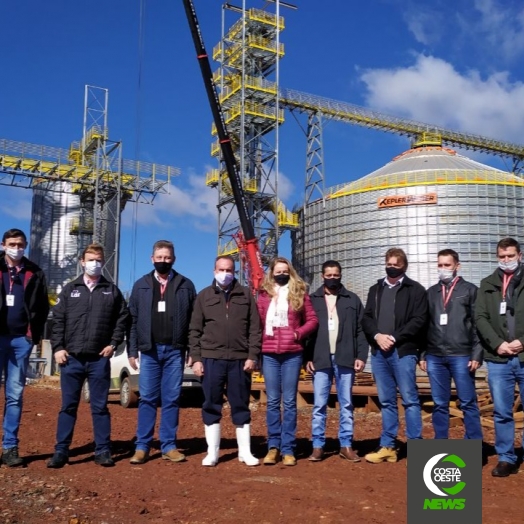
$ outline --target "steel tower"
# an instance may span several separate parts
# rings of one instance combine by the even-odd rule
[[[224,3],[222,21],[222,39],[213,50],[213,59],[221,64],[214,76],[220,92],[220,101],[225,114],[225,120],[233,143],[243,182],[243,189],[248,201],[248,210],[258,239],[264,265],[278,253],[278,240],[284,230],[298,227],[298,215],[288,211],[278,197],[278,126],[284,122],[284,113],[279,100],[278,75],[279,61],[284,54],[284,47],[280,41],[280,33],[284,28],[284,19],[279,14],[279,3],[275,3],[277,13],[259,9],[246,9],[244,0],[242,9]],[[231,190],[220,154],[220,145],[217,141],[212,144],[211,155],[219,158],[220,168],[209,172],[206,181],[209,186],[218,188],[218,253],[236,255],[239,250],[235,240],[239,227]],[[235,16],[236,20],[229,28],[225,30],[226,14]],[[216,129],[212,125],[212,134],[216,136]]]

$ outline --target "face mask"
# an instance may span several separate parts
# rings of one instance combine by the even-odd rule
[[[274,275],[274,279],[276,283],[280,286],[284,286],[289,282],[290,276],[285,274],[280,274],[278,275]]]
[[[172,262],[154,262],[154,266],[157,273],[161,275],[165,275],[169,273],[171,271],[173,264]]]
[[[324,286],[330,290],[337,290],[341,285],[341,279],[339,278],[324,278]]]
[[[215,274],[215,279],[219,286],[224,287],[224,288],[230,285],[234,278],[234,274],[233,273],[223,272],[219,272]]]
[[[22,248],[6,248],[5,251],[6,255],[10,258],[15,261],[17,261],[21,260],[24,255],[25,250]]]
[[[519,262],[518,260],[512,260],[514,261],[503,262],[499,261],[498,265],[501,270],[506,273],[513,273],[518,268]]]
[[[103,266],[101,262],[96,260],[92,260],[90,261],[86,261],[85,264],[85,272],[87,275],[97,277],[101,275],[102,271],[102,266]]]
[[[447,283],[451,282],[456,275],[456,273],[454,270],[442,269],[438,269],[438,274],[439,280],[443,282],[443,283]]]
[[[386,273],[388,277],[392,278],[396,278],[404,274],[404,272],[405,272],[403,268],[390,267],[386,267]]]

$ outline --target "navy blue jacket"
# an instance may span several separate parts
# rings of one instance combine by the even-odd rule
[[[153,348],[152,331],[153,287],[154,270],[135,282],[130,298],[129,305],[132,321],[128,350],[129,357],[138,357],[138,352],[148,352]],[[166,292],[173,295],[175,302],[173,319],[173,346],[178,349],[186,350],[188,345],[188,335],[191,316],[196,295],[196,290],[192,281],[175,271],[174,276],[169,282]]]

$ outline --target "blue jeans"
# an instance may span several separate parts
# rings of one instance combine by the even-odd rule
[[[449,433],[449,405],[451,394],[451,381],[453,377],[464,418],[465,434],[464,439],[483,439],[480,421],[480,412],[478,407],[475,386],[475,374],[468,369],[469,356],[438,356],[427,354],[427,370],[429,377],[434,406],[432,418],[435,434],[435,439],[448,439]]]
[[[137,431],[136,449],[148,452],[153,438],[157,412],[157,408],[161,403],[161,418],[159,430],[159,438],[161,445],[161,452],[164,454],[176,448],[176,437],[179,421],[179,402],[181,393],[184,367],[184,353],[170,345],[157,344],[151,351],[141,353],[140,360],[139,390],[140,394]]]
[[[521,398],[524,398],[524,363],[520,362],[517,356],[511,358],[505,363],[487,362],[488,372],[488,381],[494,404],[495,447],[499,460],[514,464],[518,460],[514,449],[515,427],[513,409],[515,389],[515,384],[518,384]]]
[[[278,448],[283,455],[293,455],[296,445],[297,411],[297,398],[298,382],[302,365],[302,352],[294,353],[271,354],[265,353],[263,357],[263,369],[267,398],[267,409],[266,416],[268,435],[268,448]],[[281,401],[283,405],[283,413],[281,416]]]
[[[30,339],[24,336],[0,336],[0,378],[3,370],[5,377],[5,400],[3,422],[3,435],[2,448],[7,449],[17,447],[19,442],[18,435],[22,412],[23,402],[23,391],[25,386],[27,369],[32,348],[32,343]]]
[[[335,363],[335,356],[331,355],[332,367],[325,369],[316,369],[313,377],[314,393],[314,402],[312,422],[312,436],[314,448],[323,448],[325,444],[325,435],[327,412],[327,406],[333,378],[335,377],[337,396],[340,405],[339,418],[339,430],[338,435],[340,447],[351,447],[353,438],[353,418],[352,389],[354,381],[355,373],[354,369],[340,366]]]
[[[406,435],[407,439],[422,439],[422,427],[421,410],[416,381],[416,373],[417,357],[409,354],[399,359],[398,350],[394,349],[386,352],[379,350],[371,358],[373,373],[377,387],[382,416],[382,430],[380,441],[380,447],[395,447],[395,442],[398,432],[399,422],[397,400],[397,387],[401,397],[405,413]]]
[[[58,417],[55,452],[67,455],[72,442],[78,407],[80,401],[82,388],[84,381],[88,380],[95,446],[95,455],[106,452],[110,452],[110,440],[111,426],[110,415],[107,405],[110,383],[110,362],[108,358],[95,355],[89,357],[69,355],[66,364],[60,366],[60,381],[62,396],[62,406]]]

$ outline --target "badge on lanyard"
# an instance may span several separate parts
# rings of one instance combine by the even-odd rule
[[[328,321],[328,330],[330,331],[334,331],[335,329],[335,322],[333,318],[329,318]]]
[[[440,315],[440,325],[447,325],[448,323],[448,317],[447,313],[444,313]]]
[[[166,310],[166,302],[164,301],[159,301],[158,304],[158,312],[165,312]]]
[[[508,304],[504,301],[500,303],[500,315],[505,315],[506,313],[507,305]]]
[[[9,295],[6,295],[6,305],[9,307],[13,307],[15,303],[15,295],[11,294],[7,294]]]

